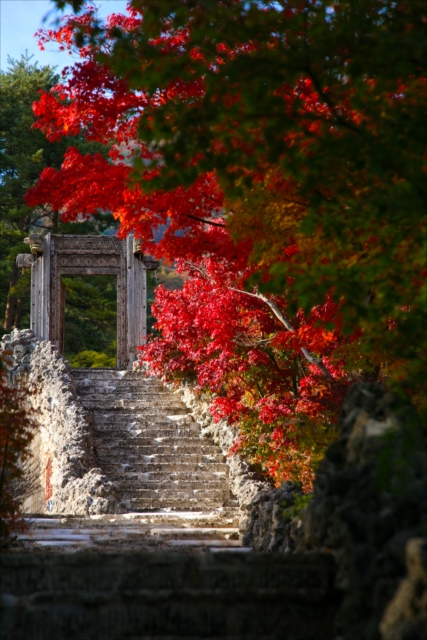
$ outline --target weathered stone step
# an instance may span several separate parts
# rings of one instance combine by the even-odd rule
[[[292,555],[268,555],[232,552],[194,555],[169,553],[48,555],[42,554],[0,555],[0,592],[3,597],[2,640],[122,640],[126,638],[153,640],[205,639],[218,640],[330,640],[334,637],[334,620],[338,603],[332,584],[334,573],[332,557]]]
[[[71,368],[71,374],[73,378],[78,379],[86,378],[94,380],[103,380],[101,379],[110,380],[136,379],[147,380],[158,380],[153,376],[146,376],[126,370],[120,370],[113,368],[89,368],[91,369]]]
[[[181,510],[185,508],[187,510],[196,512],[204,508],[216,508],[229,502],[226,500],[219,499],[211,500],[207,500],[192,498],[187,497],[174,501],[166,498],[154,499],[138,499],[129,500],[124,498],[119,502],[125,509],[136,511],[147,511],[151,509],[154,511],[160,509]]]
[[[138,473],[151,473],[157,472],[165,476],[177,472],[178,467],[181,473],[186,474],[191,474],[196,472],[208,472],[212,474],[216,472],[226,472],[228,469],[225,463],[217,462],[204,462],[194,461],[190,463],[177,463],[177,461],[170,461],[154,460],[150,462],[143,462],[136,458],[133,461],[119,462],[119,464],[128,464],[132,466],[138,465]],[[110,462],[104,461],[105,468],[110,470],[112,465],[116,464],[114,457]],[[210,477],[206,473],[204,478]]]
[[[129,477],[153,479],[163,478],[168,479],[178,479],[188,477],[189,470],[192,469],[191,477],[194,477],[201,481],[204,479],[209,480],[213,477],[225,479],[228,473],[228,468],[225,464],[220,466],[216,463],[212,463],[212,466],[206,467],[199,467],[197,462],[187,465],[185,470],[179,464],[173,463],[164,463],[160,462],[157,469],[139,462],[133,464],[127,463],[123,463],[104,465],[103,472],[115,479]]]
[[[95,449],[97,457],[104,460],[107,464],[126,464],[133,465],[139,463],[144,465],[165,463],[174,465],[175,466],[184,463],[193,465],[204,464],[225,464],[223,458],[216,460],[210,455],[206,455],[199,452],[178,455],[175,453],[153,453],[152,449],[150,454],[139,450],[139,447],[126,446],[126,443],[116,446],[112,442],[110,446],[104,444],[97,446],[95,443]]]
[[[192,495],[195,491],[198,494],[208,492],[220,492],[229,495],[224,486],[224,478],[211,478],[203,483],[198,479],[172,478],[146,477],[141,476],[137,477],[125,474],[121,479],[120,492],[124,493],[131,492],[136,492],[148,490],[163,493],[161,494],[171,493],[172,497],[176,494],[190,492]],[[120,480],[120,476],[112,476],[110,480],[115,481]]]
[[[155,438],[143,438],[138,435],[138,451],[140,455],[169,455],[173,456],[194,455],[210,456],[219,461],[225,461],[224,456],[218,451],[218,447],[212,444],[203,444],[200,439],[195,437],[186,439],[185,441],[175,437],[167,438],[159,438],[160,442]],[[95,438],[102,442],[109,442],[103,436],[102,432],[97,431]],[[129,437],[129,433],[127,432],[118,432],[118,438],[123,439]],[[135,439],[131,438],[133,444]]]
[[[88,387],[103,389],[141,388],[158,388],[162,393],[173,394],[175,393],[165,388],[158,379],[152,378],[145,378],[139,377],[131,378],[127,377],[123,378],[95,379],[86,375],[78,376],[72,375],[75,385],[82,389]]]
[[[170,464],[171,468],[175,468],[174,473],[186,474],[189,469],[181,469],[182,457],[178,459],[175,455],[163,454],[158,454],[153,460],[152,455],[150,461],[144,461],[138,458],[131,462],[125,459],[119,460],[117,457],[110,462],[104,462],[104,466],[105,472],[111,473],[134,472],[144,472],[154,462],[154,464]],[[213,472],[212,464],[219,465],[215,468],[225,472],[228,468],[226,464],[223,460],[220,454],[215,454],[215,456],[209,457],[198,455],[190,456],[185,457],[185,464],[193,466],[200,470],[199,464],[208,465],[209,470]]]
[[[208,452],[204,452],[198,444],[196,438],[190,441],[195,443],[193,449],[189,448],[185,440],[181,447],[180,439],[174,439],[174,446],[171,446],[170,450],[153,445],[149,446],[143,444],[141,439],[134,438],[127,442],[123,442],[119,445],[115,445],[113,441],[109,443],[103,439],[94,440],[96,451],[98,456],[104,455],[109,456],[114,453],[118,463],[120,457],[120,463],[126,462],[125,458],[130,456],[133,463],[138,456],[141,462],[153,460],[161,460],[179,463],[184,460],[201,462],[204,461],[208,462],[213,461],[226,463],[224,457],[221,453]],[[133,443],[133,440],[137,441],[137,445]],[[162,457],[167,455],[167,459]]]
[[[225,504],[236,507],[236,503],[231,497],[227,482],[228,470],[221,452],[211,441],[200,437],[200,428],[177,394],[166,390],[157,379],[134,373],[111,370],[74,370],[73,376],[82,404],[86,411],[91,424],[96,463],[109,480],[114,482],[122,507],[128,510],[187,509],[191,511],[209,508],[217,508]]]
[[[188,474],[192,475],[196,473],[207,482],[210,477],[216,478],[221,477],[225,480],[228,473],[228,467],[224,462],[208,461],[201,462],[198,460],[186,461],[183,464],[176,460],[166,460],[162,459],[145,462],[136,457],[133,459],[124,458],[118,461],[113,455],[110,459],[105,458],[103,463],[106,473],[121,476],[125,473],[132,473],[135,477],[139,475],[142,477],[148,474],[152,477],[162,477],[169,478],[174,474],[179,473],[184,476]]]
[[[120,444],[126,451],[131,449],[137,451],[143,451],[143,448],[147,447],[151,448],[151,453],[154,454],[158,453],[157,448],[165,443],[172,446],[185,446],[186,441],[198,450],[196,451],[202,451],[202,442],[196,432],[189,431],[185,432],[180,431],[179,433],[175,430],[167,430],[163,428],[151,433],[150,430],[134,429],[122,433]],[[95,431],[93,434],[94,441],[109,448],[114,441],[114,436],[109,434],[108,431]],[[156,442],[157,437],[160,441]]]
[[[122,442],[117,438],[119,446],[134,448],[141,444],[144,445],[155,437],[167,439],[176,444],[184,441],[189,440],[194,444],[200,440],[197,428],[189,427],[171,428],[171,425],[164,425],[160,424],[154,429],[138,427],[122,434]],[[103,445],[108,446],[110,442],[115,442],[114,434],[106,430],[102,432],[95,431],[94,436],[94,442]]]
[[[99,413],[93,414],[89,410],[88,414],[91,419],[91,423],[95,429],[109,431],[115,427],[128,430],[134,428],[150,430],[154,437],[156,433],[156,428],[166,428],[170,430],[175,430],[184,428],[191,429],[200,436],[200,427],[191,417],[183,416],[175,419],[172,417],[159,416],[146,418],[142,414],[130,413],[125,415],[119,413],[107,413],[103,414]]]
[[[73,380],[76,385],[87,386],[112,387],[120,388],[124,386],[150,386],[157,387],[168,393],[173,393],[175,392],[165,388],[159,380],[153,377],[149,378],[145,378],[140,376],[119,378],[94,378],[90,375],[76,375],[71,373]]]
[[[221,508],[208,511],[163,511],[133,512],[121,514],[107,514],[87,516],[67,516],[63,517],[31,516],[25,518],[26,525],[34,529],[46,529],[62,527],[69,527],[77,529],[83,528],[102,529],[106,527],[115,527],[119,530],[123,527],[132,527],[139,524],[160,526],[167,525],[185,527],[204,526],[237,527],[238,523],[238,516],[234,509]]]
[[[167,393],[154,393],[146,389],[125,389],[119,392],[119,391],[112,389],[105,390],[103,394],[96,387],[92,389],[87,389],[79,392],[80,397],[82,401],[87,402],[90,400],[97,402],[105,402],[106,398],[128,399],[137,398],[145,401],[152,400],[156,404],[162,405],[165,404],[182,407],[183,405],[180,399]]]
[[[101,436],[95,433],[93,441],[99,456],[102,450],[107,453],[114,447],[118,455],[139,455],[144,456],[144,460],[148,456],[157,456],[163,454],[162,450],[158,450],[156,444],[150,445],[150,438],[145,438],[139,435],[131,436],[129,434],[120,441],[120,444],[115,443],[114,439]],[[180,456],[185,455],[213,455],[211,454],[203,454],[200,444],[196,436],[174,434],[170,434],[169,441],[175,446],[184,447],[188,441],[194,445],[194,451],[188,451],[188,453],[180,453]],[[173,455],[177,458],[177,453],[165,454],[168,455]]]
[[[220,489],[206,490],[204,491],[200,490],[174,491],[172,496],[171,491],[144,489],[138,488],[130,493],[123,491],[118,493],[121,504],[123,501],[132,505],[132,510],[151,510],[156,511],[160,509],[171,509],[179,511],[184,509],[193,510],[199,510],[203,508],[216,508],[225,506],[230,496]]]
[[[104,399],[99,396],[97,400],[90,400],[90,398],[81,397],[81,402],[84,407],[93,411],[108,411],[126,409],[132,411],[144,411],[144,415],[149,415],[150,411],[152,415],[164,414],[169,412],[173,415],[187,415],[191,412],[184,407],[177,405],[173,406],[167,405],[157,405],[156,403],[146,402],[137,398],[125,398],[113,395],[107,395]]]
[[[152,509],[165,508],[164,504],[167,503],[167,507],[172,507],[176,509],[182,509],[181,503],[188,499],[192,503],[196,501],[202,504],[212,504],[216,503],[219,507],[229,497],[228,493],[220,487],[211,489],[210,487],[204,488],[197,487],[193,489],[189,489],[173,488],[173,492],[171,492],[171,487],[157,488],[144,488],[132,486],[131,491],[128,492],[124,489],[118,492],[122,499],[125,497],[131,500],[132,504],[141,501],[153,501]],[[156,503],[161,503],[161,506],[156,506]]]
[[[177,539],[186,540],[190,539],[219,540],[239,540],[239,528],[231,527],[178,527],[170,525],[157,526],[149,525],[135,525],[133,526],[107,526],[97,529],[92,527],[68,528],[62,527],[38,529],[31,529],[24,533],[17,536],[19,541],[37,542],[54,540],[75,541],[94,541],[119,540],[124,537],[150,536],[158,536],[166,540]]]

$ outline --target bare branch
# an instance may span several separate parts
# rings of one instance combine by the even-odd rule
[[[225,228],[226,225],[224,224],[211,221],[205,219],[189,214],[185,214],[186,217],[193,219],[197,221],[203,222],[203,223],[218,227]]]

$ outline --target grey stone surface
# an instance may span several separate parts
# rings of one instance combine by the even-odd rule
[[[73,376],[78,394],[87,412],[92,433],[97,463],[104,474],[117,485],[119,505],[125,511],[169,509],[180,510],[235,509],[236,505],[228,483],[228,469],[220,450],[208,437],[201,437],[200,427],[190,414],[178,395],[170,392],[155,378],[149,378],[142,372],[135,372],[107,370],[73,370]]]
[[[29,403],[38,426],[38,433],[34,442],[40,476],[39,493],[30,503],[44,504],[44,509],[51,513],[95,514],[111,512],[118,510],[114,485],[96,467],[90,430],[85,410],[80,401],[66,361],[47,341],[39,342],[30,330],[22,331],[16,330],[2,338],[0,349],[11,357],[9,377],[12,384],[26,384],[29,392]]]
[[[157,379],[147,378],[143,372],[98,369],[71,370],[68,364],[48,342],[39,342],[30,331],[15,332],[3,338],[2,348],[12,356],[9,373],[12,384],[28,383],[29,399],[39,427],[33,451],[39,476],[39,492],[24,505],[26,512],[40,511],[55,514],[87,515],[160,509],[193,510],[224,509],[234,517],[237,505],[228,485],[229,471],[221,451],[206,433],[202,437],[200,426],[189,413],[179,396],[167,390]]]
[[[241,512],[240,521],[240,529],[242,533],[247,532],[251,525],[251,519],[249,511],[254,500],[262,493],[271,490],[272,485],[268,482],[259,478],[247,462],[237,455],[229,456],[227,455],[237,436],[237,429],[229,425],[225,419],[215,422],[209,410],[210,400],[206,395],[196,393],[192,385],[188,383],[181,382],[179,386],[169,385],[169,388],[179,394],[183,401],[202,428],[202,436],[212,439],[220,448],[225,458],[227,464],[230,487],[238,501]]]
[[[139,551],[173,550],[186,553],[202,553],[230,551],[249,552],[250,548],[243,548],[239,539],[238,518],[224,510],[218,509],[204,512],[161,511],[157,512],[138,512],[122,514],[108,514],[92,516],[30,516],[25,519],[26,529],[17,533],[15,539],[9,548],[10,553],[47,553],[56,552],[67,553],[96,552],[115,553],[125,551]]]
[[[278,489],[272,488],[260,492],[247,507],[247,530],[243,537],[243,544],[251,547],[258,551],[289,553],[294,551],[296,546],[294,538],[291,531],[294,517],[292,509],[295,504],[295,499],[301,497],[302,492],[293,482],[284,482]]]
[[[333,640],[333,622],[337,601],[332,585],[334,567],[331,557],[317,556],[238,554],[186,555],[150,553],[110,555],[90,554],[0,557],[0,579],[2,640],[93,640],[156,639],[200,638],[239,640]]]
[[[427,636],[427,538],[411,538],[406,545],[406,555],[407,575],[400,584],[392,599],[387,606],[380,624],[380,630],[383,640],[424,640]]]
[[[346,640],[380,640],[379,625],[387,605],[391,601],[406,573],[405,548],[411,538],[427,537],[427,457],[423,443],[424,432],[420,420],[413,407],[404,397],[394,395],[378,384],[355,384],[350,390],[342,409],[340,439],[329,447],[318,469],[314,485],[314,494],[302,516],[302,525],[295,533],[298,550],[326,550],[336,558],[337,568],[336,586],[344,592],[344,599],[338,618],[339,629]]]

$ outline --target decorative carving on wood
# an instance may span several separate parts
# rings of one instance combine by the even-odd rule
[[[34,256],[31,254],[18,254],[16,258],[16,264],[18,268],[31,268],[32,265],[34,261]]]
[[[81,253],[77,255],[73,254],[63,253],[58,255],[57,265],[60,267],[77,267],[88,268],[92,267],[99,268],[107,268],[114,267],[116,268],[120,266],[121,259],[119,255],[102,255],[93,254],[95,255]]]
[[[43,253],[44,248],[43,247],[43,236],[40,234],[31,234],[30,236],[24,239],[24,244],[29,244],[32,254],[36,254]]]
[[[121,244],[122,246],[122,241],[115,237],[97,236],[61,236],[57,235],[51,237],[55,245],[55,251],[60,252],[68,251],[91,252],[106,254],[114,253],[118,254],[122,253]]]
[[[48,235],[43,240],[45,247],[43,256],[39,256],[33,265],[32,274],[32,328],[38,337],[51,340],[62,354],[63,345],[65,289],[61,280],[62,276],[101,275],[115,277],[117,286],[117,367],[122,370],[130,366],[137,356],[137,347],[145,341],[146,325],[146,282],[145,267],[139,256],[133,254],[133,236],[123,241],[115,237],[93,236]],[[40,318],[45,316],[48,307],[48,321],[43,323]]]

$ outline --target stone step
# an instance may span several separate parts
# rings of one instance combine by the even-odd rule
[[[143,378],[139,377],[135,378],[125,378],[121,379],[117,378],[103,379],[94,379],[84,375],[79,377],[72,374],[72,378],[76,386],[83,389],[87,387],[97,388],[101,390],[105,388],[110,389],[135,388],[157,388],[163,393],[179,395],[179,392],[171,391],[164,387],[160,381],[154,378]]]
[[[181,405],[171,406],[159,406],[155,403],[147,402],[137,398],[123,398],[114,394],[108,394],[104,399],[100,395],[97,400],[91,400],[90,397],[80,396],[81,403],[84,407],[93,411],[108,411],[120,409],[125,409],[130,410],[133,412],[137,410],[147,412],[147,410],[151,408],[153,415],[163,412],[164,413],[169,411],[174,415],[182,414],[183,415],[187,415],[191,412]],[[158,406],[158,409],[153,409]]]
[[[189,440],[194,443],[193,449],[189,445],[188,440],[173,439],[174,444],[169,450],[153,444],[148,445],[143,443],[144,439],[136,438],[132,438],[128,441],[122,441],[120,445],[114,445],[113,441],[110,442],[95,438],[94,442],[97,456],[109,456],[113,454],[121,464],[127,460],[122,459],[131,456],[129,463],[137,458],[142,462],[148,462],[151,460],[160,460],[177,463],[184,461],[190,462],[194,461],[201,462],[220,462],[225,464],[224,456],[220,453],[207,452],[203,451],[196,439]]]
[[[227,504],[231,508],[237,508],[237,502],[231,497],[227,482],[228,468],[221,453],[211,440],[200,437],[200,427],[194,420],[190,412],[181,401],[180,395],[166,390],[158,380],[134,373],[114,370],[73,370],[73,377],[83,406],[86,410],[92,429],[96,463],[110,481],[114,482],[120,503],[125,510],[153,510],[165,509],[198,511],[205,508],[215,509]]]
[[[241,548],[241,544],[240,541],[234,540],[224,540],[220,538],[200,539],[198,538],[190,539],[177,539],[169,540],[167,543],[174,548],[179,547],[210,547],[213,545],[218,548]]]
[[[128,452],[142,452],[148,447],[152,455],[161,452],[157,447],[168,446],[177,447],[180,449],[185,448],[187,444],[200,453],[204,450],[212,451],[211,444],[206,450],[206,440],[202,440],[197,430],[193,429],[178,428],[167,429],[163,427],[154,430],[147,428],[136,427],[129,429],[119,431],[120,435],[116,438],[113,430],[93,430],[92,435],[94,443],[102,447],[109,448],[117,443],[117,446]]]
[[[162,459],[147,463],[137,459],[129,461],[128,459],[117,460],[113,456],[108,462],[105,458],[102,469],[105,474],[120,478],[125,478],[124,474],[144,478],[155,478],[175,479],[186,478],[191,481],[195,477],[205,482],[209,480],[209,478],[226,480],[228,473],[228,466],[224,463],[212,461],[204,462],[194,461],[181,464],[177,461],[165,461]]]
[[[120,462],[117,464],[130,464],[133,468],[138,464],[138,473],[148,473],[152,474],[157,472],[164,477],[173,473],[176,473],[178,468],[181,474],[192,474],[197,472],[204,475],[205,479],[211,474],[218,472],[227,472],[228,468],[225,463],[215,462],[198,462],[177,464],[177,462],[155,461],[148,463],[141,462],[138,458],[133,461],[127,459],[126,462]],[[111,471],[111,465],[116,464],[114,456],[110,462],[104,461],[105,469]]]
[[[156,412],[152,407],[136,411],[126,408],[122,407],[108,410],[92,410],[86,407],[86,412],[93,425],[107,428],[110,425],[115,428],[127,428],[132,425],[138,425],[153,426],[158,423],[162,423],[170,427],[174,424],[183,425],[191,425],[200,432],[200,428],[191,414],[173,413],[177,410],[159,410]]]
[[[145,446],[153,441],[155,437],[170,441],[177,445],[179,444],[183,446],[187,440],[193,444],[201,443],[197,428],[186,428],[188,427],[173,428],[156,425],[157,429],[153,429],[137,427],[121,434],[121,439],[115,438],[114,433],[106,430],[102,431],[96,430],[93,435],[95,444],[103,445],[107,447],[112,443],[116,442],[120,443],[120,447],[136,449],[139,446]]]
[[[131,472],[140,473],[151,469],[152,462],[145,462],[139,459],[134,461],[114,459],[110,462],[104,462],[104,473],[116,473],[120,474],[124,472],[131,473]],[[205,467],[198,467],[199,464],[210,465],[207,468],[212,472],[226,472],[228,468],[225,462],[219,459],[197,456],[195,458],[186,459],[186,464],[199,471]],[[172,469],[171,473],[186,475],[190,467],[182,469],[180,459],[175,456],[169,455],[165,456],[160,454],[155,459],[154,463],[163,465],[170,464]],[[212,464],[216,465],[214,471]],[[163,470],[169,467],[162,467]]]
[[[187,498],[180,500],[174,502],[165,498],[140,500],[133,499],[133,500],[123,498],[120,502],[121,505],[128,510],[138,511],[147,511],[151,509],[154,511],[161,509],[181,510],[185,508],[187,510],[192,510],[196,512],[204,508],[210,508],[214,509],[223,506],[227,501],[222,499],[208,500],[203,500],[191,499],[187,497]]]
[[[218,447],[212,444],[204,444],[197,438],[186,439],[185,441],[175,438],[159,438],[160,442],[155,438],[142,438],[138,435],[138,453],[143,456],[156,455],[168,455],[172,456],[195,455],[209,456],[218,461],[225,461],[225,457],[218,451]],[[101,443],[105,442],[102,436],[102,432],[97,431],[94,437]],[[118,434],[121,441],[130,435],[126,431]],[[133,444],[134,438],[131,439]]]
[[[113,368],[91,368],[89,369],[71,368],[71,376],[76,379],[88,378],[93,380],[108,379],[112,380],[117,379],[121,380],[126,379],[157,380],[153,375],[152,377],[139,374],[126,370],[120,370]]]
[[[146,444],[151,440],[148,438],[142,438],[138,436],[133,437],[129,436],[121,438],[120,445],[115,443],[113,439],[99,437],[98,434],[94,434],[93,441],[98,456],[104,454],[109,455],[114,448],[114,454],[121,457],[131,455],[133,459],[137,456],[141,456],[141,461],[151,458],[155,458],[162,455],[167,455],[171,456],[173,460],[181,460],[185,455],[194,456],[208,456],[210,460],[214,454],[210,453],[203,453],[199,441],[195,438],[174,437],[169,439],[177,449],[169,453],[163,451],[157,448],[155,444]],[[187,443],[193,445],[193,450],[186,450]],[[224,457],[218,453],[219,461],[224,462]],[[185,454],[181,451],[185,449]],[[175,452],[179,449],[179,453]]]
[[[112,390],[103,394],[93,391],[80,394],[80,398],[83,403],[87,404],[91,402],[98,403],[105,402],[113,398],[119,401],[133,401],[137,400],[142,404],[153,404],[160,407],[166,407],[187,409],[178,398],[170,398],[167,394],[163,395],[150,393],[142,390],[134,391],[123,391],[119,392]]]
[[[119,540],[125,536],[139,537],[144,536],[158,536],[165,540],[184,540],[193,539],[209,541],[213,539],[238,541],[239,537],[239,529],[234,527],[188,527],[140,525],[132,526],[106,526],[96,529],[92,527],[67,528],[63,527],[40,529],[32,529],[22,534],[18,534],[17,539],[23,541],[36,542],[50,540],[88,541],[93,540]]]
[[[207,486],[205,489],[185,492],[187,494],[191,494],[191,505],[186,506],[183,492],[175,491],[173,493],[165,494],[164,490],[158,491],[157,496],[162,498],[162,500],[167,500],[172,504],[154,506],[150,503],[147,507],[147,511],[172,511],[176,512],[187,511],[195,511],[194,500],[200,501],[197,511],[205,510],[232,509],[238,509],[237,501],[232,495],[227,487],[223,487],[211,489]],[[153,499],[153,491],[138,486],[132,488],[132,499],[140,501],[146,499],[149,501]],[[141,508],[139,507],[134,510],[140,512]]]
[[[220,508],[208,511],[177,511],[165,510],[141,512],[133,512],[122,514],[105,514],[89,516],[63,516],[59,517],[35,516],[29,516],[25,518],[25,524],[31,529],[46,529],[62,527],[78,529],[82,528],[101,529],[105,527],[132,527],[139,524],[160,526],[169,525],[183,527],[216,527],[238,527],[239,514],[237,510]]]
[[[174,497],[177,495],[187,495],[196,496],[214,493],[220,495],[224,495],[228,496],[229,492],[224,486],[223,479],[211,479],[202,485],[200,481],[195,481],[180,479],[159,479],[124,476],[121,481],[120,487],[117,491],[122,494],[129,493],[135,494],[135,497],[139,497],[140,493],[145,491],[154,492],[149,494],[155,496],[164,495]],[[111,480],[117,482],[117,478],[112,477]]]
[[[205,488],[203,489],[198,488],[185,490],[178,488],[172,492],[166,488],[148,489],[138,487],[131,487],[131,491],[119,490],[120,502],[124,499],[129,500],[134,504],[143,502],[150,506],[146,507],[157,510],[160,508],[172,508],[178,510],[188,507],[194,508],[194,503],[198,503],[199,507],[205,505],[213,506],[215,504],[217,507],[222,506],[229,496],[229,492],[220,488],[216,489]]]
[[[335,637],[334,622],[339,603],[332,586],[334,575],[333,558],[308,555],[238,553],[187,553],[193,548],[169,547],[182,553],[84,554],[24,554],[0,556],[0,593],[3,597],[2,640],[122,640],[126,638],[153,640],[199,640],[203,638],[214,640],[330,640]]]
[[[129,431],[131,429],[142,429],[154,436],[156,435],[156,429],[166,429],[173,433],[180,429],[185,428],[192,431],[200,437],[200,426],[190,418],[185,416],[177,418],[160,416],[155,418],[143,419],[138,414],[125,415],[115,414],[92,414],[88,411],[88,416],[94,429],[107,433],[115,430],[116,428]]]
[[[151,399],[162,402],[168,401],[172,403],[177,403],[182,405],[181,399],[175,395],[159,390],[154,390],[148,387],[131,387],[127,386],[122,389],[112,388],[108,387],[101,391],[97,386],[92,387],[85,387],[83,388],[77,387],[77,390],[82,399],[86,399],[94,396],[102,400],[109,396],[115,396],[119,398],[132,396],[139,397],[143,399]]]

